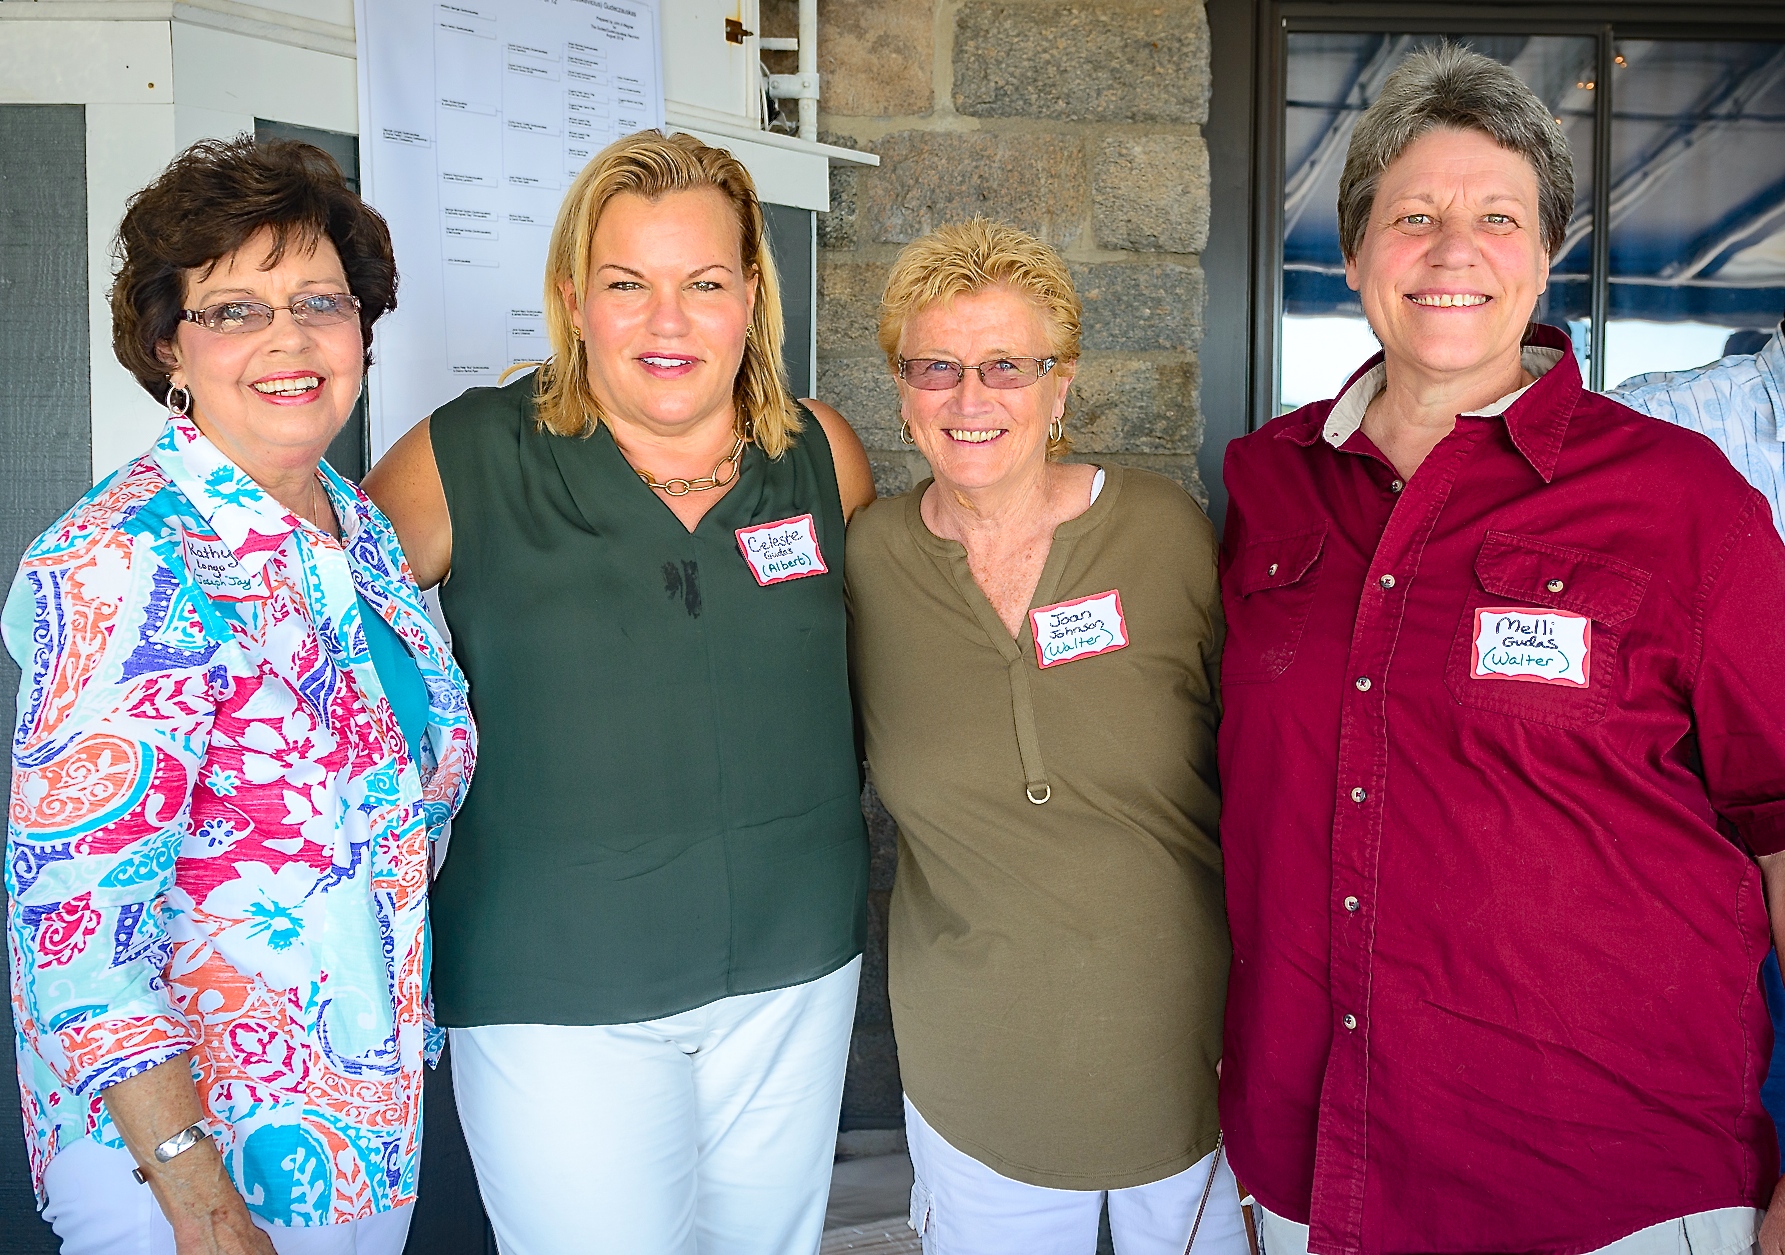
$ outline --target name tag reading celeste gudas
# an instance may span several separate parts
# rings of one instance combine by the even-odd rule
[[[1030,611],[1038,667],[1045,668],[1124,649],[1129,643],[1118,590],[1109,591],[1043,607]]]
[[[807,514],[783,520],[738,529],[736,535],[741,551],[759,585],[765,586],[824,573],[828,570],[823,560],[812,514]]]
[[[1590,682],[1591,620],[1585,616],[1566,611],[1513,607],[1484,607],[1476,610],[1471,675],[1477,679],[1499,679],[1553,684],[1585,689]]]
[[[214,537],[202,537],[186,534],[183,538],[183,548],[186,567],[194,579],[212,599],[226,601],[245,601],[266,597],[268,592],[264,576],[251,576],[238,562],[233,552],[222,539]]]

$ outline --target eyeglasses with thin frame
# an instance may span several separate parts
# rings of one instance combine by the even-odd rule
[[[1034,385],[1058,363],[1056,358],[1004,357],[972,365],[941,359],[899,359],[899,377],[914,388],[933,391],[950,390],[959,386],[968,370],[975,371],[986,388],[1007,390],[1024,388]]]
[[[200,309],[181,310],[181,319],[223,334],[245,334],[265,329],[272,324],[277,310],[265,303],[250,301],[230,301]],[[356,297],[345,293],[313,293],[298,298],[285,307],[297,323],[309,327],[336,325],[359,317],[360,303]]]

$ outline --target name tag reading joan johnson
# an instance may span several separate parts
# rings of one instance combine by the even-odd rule
[[[1474,640],[1471,675],[1477,679],[1501,679],[1546,683],[1582,688],[1590,684],[1591,620],[1585,616],[1565,611],[1512,607],[1485,607],[1475,610]]]
[[[738,529],[736,534],[740,549],[759,585],[765,586],[824,573],[828,570],[820,552],[813,515],[807,514],[784,520]]]
[[[194,579],[212,599],[226,601],[244,601],[262,598],[269,594],[264,576],[252,576],[238,562],[233,551],[219,538],[204,538],[188,534],[183,537],[183,549],[186,566]]]
[[[1129,642],[1118,590],[1110,591],[1035,609],[1030,613],[1038,666],[1045,668],[1099,655],[1126,647]]]

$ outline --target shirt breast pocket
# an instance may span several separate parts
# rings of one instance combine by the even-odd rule
[[[1580,728],[1600,721],[1619,682],[1619,649],[1629,622],[1643,600],[1652,573],[1604,554],[1504,532],[1489,531],[1475,561],[1475,585],[1468,592],[1446,665],[1446,684],[1459,704],[1562,728]]]
[[[1277,680],[1293,662],[1310,613],[1320,571],[1327,529],[1324,524],[1314,528],[1257,538],[1245,544],[1228,574],[1227,625],[1221,673],[1222,684],[1262,683]]]

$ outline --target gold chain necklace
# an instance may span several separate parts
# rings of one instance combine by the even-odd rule
[[[738,435],[730,451],[717,463],[709,476],[692,479],[672,478],[665,482],[657,482],[649,472],[635,467],[635,472],[648,487],[674,497],[679,497],[694,492],[708,491],[729,485],[737,477],[746,440],[745,435]],[[721,477],[722,470],[727,472]]]

